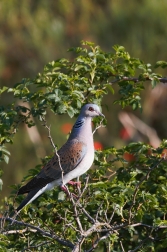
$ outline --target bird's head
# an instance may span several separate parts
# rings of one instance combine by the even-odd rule
[[[91,118],[98,116],[106,117],[101,113],[99,106],[95,104],[87,104],[83,106],[81,110],[81,113],[80,114],[85,117],[93,117]]]

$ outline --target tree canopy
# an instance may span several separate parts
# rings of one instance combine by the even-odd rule
[[[4,206],[1,217],[1,235],[0,247],[2,251],[90,251],[164,251],[167,246],[167,221],[166,216],[167,194],[167,185],[166,181],[167,171],[166,154],[167,140],[163,140],[157,148],[140,141],[132,142],[121,148],[110,146],[96,152],[93,168],[88,173],[81,177],[81,188],[76,188],[69,187],[69,193],[68,197],[58,187],[44,194],[31,204],[24,208],[16,219],[11,218],[11,214],[24,197],[16,195],[20,185],[12,185],[13,190],[9,198],[4,200]],[[13,87],[1,87],[1,95],[8,93],[12,98],[8,105],[0,107],[0,116],[1,120],[0,129],[1,134],[0,143],[0,154],[1,161],[8,162],[9,158],[8,145],[15,141],[15,135],[19,134],[21,125],[25,124],[32,129],[36,122],[44,126],[47,131],[52,143],[54,142],[50,130],[50,124],[47,117],[48,113],[60,115],[67,114],[72,117],[78,114],[82,105],[89,102],[98,104],[105,108],[105,97],[110,96],[114,101],[113,106],[119,105],[123,108],[130,108],[142,111],[142,98],[141,93],[145,91],[145,87],[151,85],[153,89],[160,83],[166,83],[167,79],[155,72],[156,68],[163,68],[167,67],[167,62],[159,61],[155,63],[155,67],[136,58],[131,57],[123,46],[115,45],[111,52],[105,52],[98,46],[92,43],[83,41],[79,47],[69,49],[69,53],[75,54],[75,58],[71,59],[63,58],[47,63],[43,71],[34,78],[25,78]],[[24,183],[33,177],[50,158],[47,156],[41,160],[41,163],[29,171],[28,175],[21,181]],[[101,127],[100,121],[94,119],[94,128]],[[130,161],[125,158],[127,153],[132,157]],[[73,191],[78,195],[78,199],[72,196]],[[103,127],[107,124],[105,119]],[[112,107],[108,106],[108,112]]]

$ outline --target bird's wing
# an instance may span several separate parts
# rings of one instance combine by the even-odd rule
[[[38,175],[37,175],[30,181],[24,186],[19,189],[18,194],[21,194],[28,193],[33,190],[36,189],[44,187],[47,184],[62,177],[62,170],[64,175],[73,170],[74,170],[83,159],[86,154],[87,148],[86,144],[76,139],[72,139],[74,140],[68,141],[65,143],[53,157],[43,168]]]

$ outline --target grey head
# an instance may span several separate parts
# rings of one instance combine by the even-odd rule
[[[104,116],[101,112],[99,106],[95,104],[87,104],[82,107],[79,117],[81,118],[90,117],[94,118],[92,117],[100,116],[104,117]]]
[[[95,104],[87,104],[82,107],[82,108],[78,118],[77,119],[75,124],[74,125],[70,136],[69,139],[71,139],[75,137],[79,137],[84,135],[87,136],[90,134],[92,135],[91,121],[93,117],[100,116],[105,117],[101,112],[99,106]]]

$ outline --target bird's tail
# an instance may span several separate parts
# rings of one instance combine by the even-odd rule
[[[19,213],[23,207],[24,207],[30,203],[35,199],[40,196],[43,192],[43,190],[41,189],[36,189],[31,191],[30,191],[27,196],[21,203],[17,209],[17,211],[16,209],[17,213]]]
[[[46,191],[46,186],[40,189],[39,188],[34,190],[30,191],[27,196],[21,203],[17,209],[11,213],[10,213],[9,217],[14,219],[15,221],[15,219],[19,213],[22,209],[23,208],[34,200],[38,197],[45,191]]]

